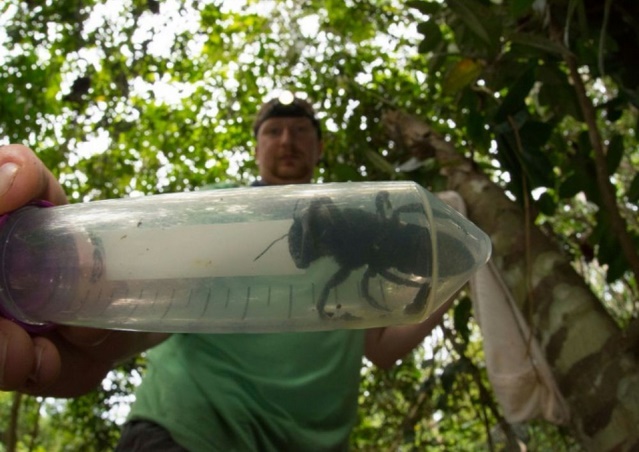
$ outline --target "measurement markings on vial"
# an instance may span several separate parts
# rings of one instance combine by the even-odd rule
[[[145,289],[146,288],[142,287],[138,296],[138,301],[139,301],[136,305],[136,309],[141,306],[142,303],[141,303],[144,298],[144,295]]]
[[[129,312],[123,317],[127,320],[129,320],[135,318],[135,314],[139,306],[140,305],[136,303],[132,303],[132,305],[129,310]],[[127,286],[124,297],[128,299],[129,289]]]
[[[114,299],[115,297],[115,293],[116,289],[114,287],[111,291],[109,298],[107,309],[113,306]]]
[[[112,288],[108,297],[104,297],[105,302],[101,307],[100,316],[104,315],[113,305],[116,298],[116,294],[117,288]],[[102,297],[104,291],[102,287],[99,290],[98,298],[97,296],[96,301],[96,306],[99,302]]]
[[[172,306],[173,302],[175,298],[175,289],[172,289],[171,297],[165,310],[162,316],[161,315],[161,319],[165,319],[165,318],[169,312]]]
[[[138,310],[139,306],[137,303],[136,305],[134,305],[131,311],[128,315],[129,318],[134,318],[135,312]]]
[[[96,306],[100,306],[100,309],[98,315],[101,316],[103,315],[110,305],[111,304],[107,301],[102,307],[101,301],[102,297],[102,287],[98,288],[98,292],[94,302]]]
[[[251,286],[247,287],[247,292],[245,304],[243,313],[241,318],[243,321],[246,317],[248,310],[249,302],[250,300]]]
[[[155,294],[154,296],[151,304],[149,308],[152,311],[154,307],[159,296],[159,289],[157,289],[155,290]]]
[[[288,318],[290,319],[292,316],[293,298],[293,287],[291,284],[289,287],[289,301]]]
[[[204,304],[204,310],[203,308],[201,315],[200,313],[200,317],[204,317],[206,313],[207,309],[208,310],[211,297],[211,290],[209,287],[208,290],[205,303]]]

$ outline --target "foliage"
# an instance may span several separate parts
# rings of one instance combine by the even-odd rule
[[[627,256],[619,250],[619,235],[611,220],[613,210],[620,212],[632,241],[639,244],[637,216],[639,189],[637,138],[639,81],[633,67],[638,44],[637,9],[634,0],[603,1],[462,0],[401,2],[393,0],[235,2],[223,1],[75,1],[41,2],[6,0],[0,3],[0,124],[0,143],[17,142],[31,146],[60,179],[72,202],[194,189],[206,184],[229,180],[245,183],[255,178],[250,122],[259,104],[282,88],[311,97],[324,123],[326,153],[316,175],[322,181],[413,179],[434,190],[446,188],[434,159],[417,155],[386,138],[380,119],[384,109],[400,109],[425,119],[498,182],[559,242],[611,312],[624,326],[637,318],[637,281]],[[565,433],[545,424],[535,422],[516,431],[504,424],[488,389],[478,336],[467,301],[460,300],[435,341],[388,373],[364,367],[359,424],[352,438],[357,449],[466,449],[502,447],[497,430],[511,440],[515,434],[534,451],[555,446]],[[24,398],[20,427],[22,448],[102,450],[113,442],[118,424],[106,416],[114,394],[127,395],[133,383],[121,374],[114,374],[114,385],[73,402],[60,403]],[[606,202],[597,175],[598,166],[591,136],[593,125],[600,133],[616,203]],[[596,124],[587,124],[569,62],[574,60],[595,113]],[[2,420],[12,400],[1,393]],[[576,447],[568,436],[565,449]]]
[[[119,437],[119,430],[123,415],[119,411],[127,408],[131,400],[131,394],[143,371],[145,364],[143,358],[139,357],[130,360],[112,371],[99,389],[77,399],[59,400],[31,397],[20,395],[20,401],[17,406],[19,410],[19,423],[16,429],[16,451],[40,451],[69,450],[96,451],[113,450]],[[15,399],[18,394],[0,393],[0,419],[9,419],[8,410],[16,406]]]
[[[495,403],[491,400],[480,400],[485,394],[485,375],[466,355],[464,349],[468,346],[472,347],[474,359],[481,359],[481,352],[477,347],[477,342],[471,344],[465,336],[453,337],[448,324],[435,332],[426,346],[388,371],[377,370],[369,364],[363,373],[362,392],[360,399],[361,422],[354,431],[354,448],[366,450],[384,449],[455,450],[466,450],[486,443],[495,418],[489,407]],[[455,313],[462,311],[469,301],[466,297],[465,302],[460,302],[455,309]]]
[[[428,72],[439,79],[445,115],[455,123],[473,151],[497,160],[499,168],[507,172],[506,188],[522,203],[531,203],[533,216],[572,238],[564,244],[573,255],[594,258],[607,267],[607,282],[622,280],[636,288],[637,269],[632,270],[627,252],[620,252],[620,233],[630,234],[631,249],[639,245],[636,187],[639,183],[636,141],[639,79],[627,73],[628,53],[637,47],[635,2],[553,2],[512,1],[499,5],[477,0],[455,1],[443,3],[412,1],[411,5],[429,16],[418,28],[426,35],[418,48],[432,57]],[[605,150],[603,171],[614,183],[615,204],[605,202],[606,183],[598,180],[597,144],[591,135],[592,130],[600,131]],[[576,196],[583,196],[578,205],[580,219],[588,218],[576,230],[552,219]],[[625,231],[615,230],[612,219],[619,210],[628,225]],[[581,100],[576,79],[583,79],[592,99]],[[594,109],[596,121],[587,122],[588,108]]]

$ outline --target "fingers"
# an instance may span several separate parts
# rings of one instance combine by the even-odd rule
[[[50,341],[42,337],[35,337],[33,340],[35,355],[35,362],[31,372],[28,377],[24,391],[31,394],[39,394],[58,380],[61,370],[61,360],[57,347]]]
[[[16,324],[0,317],[0,390],[19,390],[25,392],[36,393],[51,384],[59,377],[61,361],[58,350],[50,340],[42,337],[33,338]],[[66,196],[56,179],[33,152],[25,146],[17,145],[0,146],[0,214],[14,210],[36,199],[47,200],[55,204],[66,204]]]
[[[74,327],[59,327],[44,336],[31,337],[26,331],[11,321],[0,318],[0,391],[17,391],[34,395],[61,397],[74,397],[85,393],[94,388],[104,377],[113,364],[113,360],[109,356],[112,347],[104,341],[111,336],[111,331]]]
[[[106,365],[97,366],[94,359],[86,354],[87,347],[91,349],[104,341],[108,335],[106,332],[82,328],[61,328],[43,337],[32,337],[16,324],[0,317],[0,390],[14,390],[32,394],[72,394],[75,390],[74,386],[80,386],[82,376],[92,371],[95,375],[86,386],[98,382],[107,370]],[[12,211],[34,200],[46,200],[54,204],[65,204],[67,200],[62,188],[55,178],[33,151],[22,145],[0,146],[0,214]],[[70,371],[62,369],[63,358],[66,366]],[[73,372],[79,368],[83,372]]]
[[[99,345],[106,340],[108,336],[113,332],[109,330],[96,329],[81,327],[58,327],[57,332],[63,337],[72,345],[84,347],[94,347]]]
[[[83,385],[82,378],[90,370],[96,370],[96,376],[91,378],[83,392],[91,388],[106,373],[106,369],[98,368],[85,353],[102,343],[110,335],[109,331],[85,328],[69,327],[60,327],[45,337],[32,337],[20,327],[11,321],[0,318],[0,390],[9,391],[17,391],[37,395],[72,394],[76,386]],[[66,377],[62,377],[62,355],[64,355],[70,369],[82,369],[77,372],[67,372]]]
[[[44,165],[34,152],[22,145],[9,145],[0,147],[0,214],[14,210],[37,198],[49,201],[55,204],[63,204],[67,202],[66,197],[60,185],[52,174]]]
[[[36,393],[50,385],[56,381],[60,372],[60,356],[55,346],[47,339],[40,337],[32,338],[21,328],[10,321],[0,318],[0,390],[17,390],[30,393]]]

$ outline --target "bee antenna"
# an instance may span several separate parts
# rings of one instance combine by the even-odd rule
[[[273,246],[278,242],[282,240],[288,236],[290,234],[286,233],[281,237],[276,239],[268,245],[268,247],[257,256],[254,260],[254,262],[256,261],[262,256]]]

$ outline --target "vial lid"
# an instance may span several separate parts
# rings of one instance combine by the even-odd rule
[[[15,317],[3,304],[0,296],[0,316],[9,320],[17,324],[30,333],[35,333],[35,334],[47,332],[54,328],[54,325],[49,323],[31,323],[20,320]],[[53,206],[53,204],[47,201],[41,200],[36,200],[26,205],[44,208]],[[0,215],[0,227],[1,229],[9,218],[15,211]],[[4,290],[0,285],[0,293]]]

